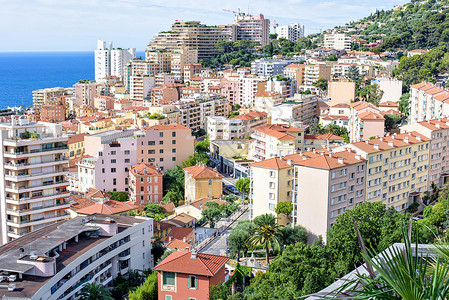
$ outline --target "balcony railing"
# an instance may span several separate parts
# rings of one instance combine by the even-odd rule
[[[52,151],[59,150],[67,150],[68,148],[68,146],[66,144],[65,146],[55,147],[44,149],[36,149],[28,151],[19,151],[9,152],[5,152],[5,154],[14,155],[32,154],[35,153]]]
[[[67,180],[63,180],[61,181],[43,182],[42,185],[34,186],[24,186],[14,187],[10,185],[5,185],[5,188],[19,190],[21,190],[33,188],[38,188],[44,186],[59,184],[64,183],[70,184],[69,183]]]
[[[36,222],[44,220],[50,220],[59,218],[64,217],[70,215],[71,214],[67,213],[61,215],[49,217],[43,217],[31,220],[22,220],[18,223],[21,224],[25,224],[29,223]]]
[[[68,161],[69,159],[70,158],[63,157],[52,161],[47,162],[43,162],[27,163],[20,163],[8,162],[7,161],[6,166],[20,167],[25,166],[29,166],[43,164],[58,162],[64,161]]]
[[[16,210],[18,209],[13,209],[7,208],[6,210],[9,212],[22,213],[31,211],[44,209],[49,208],[59,207],[62,206],[69,205],[69,203],[60,203],[56,204],[50,205],[38,207],[33,207],[29,209],[22,209]]]

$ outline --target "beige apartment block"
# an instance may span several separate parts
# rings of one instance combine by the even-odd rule
[[[449,137],[449,120],[445,118],[443,119],[437,119],[426,121],[422,121],[417,123],[405,125],[401,127],[401,132],[405,133],[415,131],[423,135],[430,140],[430,149],[428,190],[430,190],[433,182],[439,188],[449,181]]]
[[[410,86],[410,107],[409,124],[433,119],[442,118],[449,115],[449,91],[427,82],[424,82]]]
[[[384,132],[384,125],[385,121],[384,117],[380,114],[380,110],[376,107],[370,103],[361,101],[359,102],[351,103],[351,109],[349,119],[349,124],[350,142],[356,142],[366,140],[370,138],[375,137],[383,136]]]
[[[252,197],[253,201],[252,216],[253,218],[264,214],[271,214],[276,215],[275,208],[281,202],[292,202],[293,178],[294,167],[291,160],[280,157],[274,157],[269,159],[254,163],[250,165],[251,170],[252,192],[253,190]]]
[[[29,122],[24,115],[18,118],[12,117],[11,123],[0,123],[1,137],[1,150],[3,179],[0,183],[1,200],[0,205],[1,245],[21,236],[70,217],[66,210],[71,206],[65,199],[70,195],[66,188],[69,184],[66,180],[68,159],[63,156],[68,151],[67,143],[69,137],[63,134],[61,124]]]
[[[351,100],[355,100],[355,82],[347,81],[330,81],[328,91],[330,100],[329,105],[332,106],[339,104],[350,104]]]
[[[428,138],[414,131],[410,133],[395,134],[345,145],[335,149],[340,150],[347,148],[355,151],[368,161],[367,166],[366,191],[367,201],[381,201],[388,207],[392,207],[398,211],[403,211],[408,208],[410,203],[419,201],[424,192],[428,190],[429,160],[429,147],[430,143]]]
[[[35,107],[39,107],[45,104],[49,104],[53,102],[58,102],[57,98],[67,95],[68,95],[69,91],[69,89],[68,88],[58,87],[53,87],[55,88],[51,88],[41,89],[33,91],[33,106]]]
[[[317,151],[300,153],[286,156],[285,159],[292,159],[295,166],[293,179],[293,216],[295,224],[304,226],[312,236],[316,238],[320,235],[326,242],[326,234],[336,220],[338,216],[344,213],[346,209],[351,209],[359,205],[365,201],[365,184],[366,160],[356,153],[347,150],[331,152],[325,149]]]

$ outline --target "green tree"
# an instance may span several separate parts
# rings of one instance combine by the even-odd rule
[[[280,232],[281,230],[281,239],[282,245],[286,246],[294,244],[300,242],[306,244],[308,239],[308,235],[307,230],[303,227],[298,225],[294,227],[289,226],[285,226],[281,227]]]
[[[348,69],[347,75],[351,80],[355,82],[359,80],[361,77],[358,67],[354,65],[351,65]]]
[[[319,134],[323,133],[321,126],[319,123],[319,119],[316,117],[314,117],[309,124],[309,125],[306,130],[306,133],[314,135],[315,134]]]
[[[184,200],[184,179],[185,175],[184,171],[180,166],[176,166],[175,168],[167,170],[163,177],[163,181],[164,193],[163,202],[167,203],[170,202],[174,203],[175,206],[178,206],[180,201]]]
[[[206,208],[202,210],[202,214],[205,219],[209,222],[211,228],[214,228],[216,221],[220,219],[221,215],[221,211],[218,204],[214,201],[209,201],[204,204]]]
[[[266,261],[269,265],[269,250],[275,248],[279,249],[280,243],[279,244],[280,232],[280,226],[277,224],[276,219],[272,214],[265,214],[263,215],[257,216],[254,220],[255,227],[249,240],[249,242],[253,247],[257,245],[263,245],[266,255]]]
[[[91,283],[88,283],[83,286],[81,293],[80,299],[87,300],[114,300],[110,291],[104,286],[95,282]]]
[[[391,132],[392,129],[396,129],[398,127],[398,123],[400,122],[402,118],[399,116],[391,114],[387,114],[384,116],[385,120],[385,131],[387,132]]]
[[[153,272],[150,276],[148,276],[144,283],[143,283],[133,291],[130,291],[128,297],[129,300],[157,300],[158,298],[158,274],[157,272]]]
[[[250,246],[248,242],[252,232],[255,228],[255,224],[247,220],[243,220],[238,223],[232,230],[228,237],[227,241],[232,251],[236,253],[237,257],[237,263],[240,258],[240,253],[243,251],[245,254],[247,252]]]
[[[313,85],[319,89],[320,89],[322,93],[326,92],[328,88],[328,80],[324,78],[320,77],[322,78],[318,78]]]
[[[292,203],[288,201],[283,201],[285,202],[280,202],[276,205],[275,210],[275,211],[278,216],[282,214],[283,215],[290,221],[291,214],[293,210],[293,208]]]
[[[181,194],[179,190],[169,190],[163,197],[163,202],[166,203],[173,203],[176,207],[179,206],[181,201],[185,199],[184,198],[183,194]]]
[[[111,201],[112,200],[117,200],[115,201],[125,202],[129,200],[128,193],[126,192],[117,192],[109,191]]]
[[[248,178],[239,178],[236,183],[236,189],[242,193],[245,194],[249,194],[250,190],[250,179]]]
[[[148,203],[143,209],[147,217],[154,218],[155,218],[156,215],[164,215],[164,211],[161,205],[154,203]]]
[[[205,153],[209,152],[209,147],[210,143],[207,138],[205,140],[198,142],[195,146],[195,151],[197,152],[201,152]]]
[[[377,84],[368,84],[361,88],[357,91],[358,96],[375,105],[375,106],[379,106],[379,104],[384,92],[381,90]]]
[[[409,115],[409,101],[410,95],[409,93],[405,93],[400,97],[399,106],[399,111],[403,114],[408,117]]]

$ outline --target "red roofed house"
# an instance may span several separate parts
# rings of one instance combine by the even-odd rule
[[[125,214],[132,211],[136,211],[138,207],[130,202],[122,202],[110,199],[110,194],[96,189],[90,188],[83,197],[72,197],[72,204],[70,208],[72,212],[72,216],[81,215],[91,215],[97,213],[111,215],[118,215]]]
[[[349,124],[350,142],[356,142],[366,140],[374,136],[376,137],[383,136],[384,132],[384,127],[385,121],[384,117],[380,114],[380,110],[372,104],[367,102],[360,101],[360,102],[351,103],[351,112],[349,120]]]
[[[163,187],[163,174],[156,166],[148,164],[142,163],[137,165],[133,166],[129,169],[129,181],[130,201],[142,208],[149,203],[159,203],[162,201]]]
[[[223,176],[215,170],[202,164],[198,164],[184,169],[185,173],[185,198],[186,204],[202,198],[212,198],[216,199],[222,196],[222,180]]]
[[[296,128],[286,124],[275,124],[271,125],[256,127],[251,135],[252,140],[251,143],[251,147],[252,159],[256,161],[264,160],[276,156],[282,156],[295,153],[293,152],[304,150],[304,130],[300,128]]]
[[[225,265],[229,258],[224,256],[213,255],[201,253],[183,251],[179,251],[171,254],[155,267],[154,270],[158,271],[158,300],[183,300],[188,299],[205,300],[209,298],[209,290],[211,286],[224,283],[226,279],[226,274]]]
[[[190,245],[190,246],[194,246],[196,242],[195,230],[194,228],[176,227],[172,227],[170,231],[166,236],[163,243],[168,244],[170,243],[174,240],[180,240]]]

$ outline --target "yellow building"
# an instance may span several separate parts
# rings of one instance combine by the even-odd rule
[[[213,169],[202,164],[200,164],[190,167],[184,168],[185,174],[185,203],[187,204],[195,200],[203,198],[210,198],[215,199],[219,198],[222,194],[222,180],[223,176],[219,173]]]
[[[340,147],[352,149],[368,161],[367,165],[366,182],[366,201],[381,201],[388,207],[392,207],[399,211],[405,210],[411,203],[419,201],[428,187],[429,145],[429,139],[422,135],[416,132],[396,134],[350,144]]]
[[[77,134],[69,136],[68,143],[68,150],[65,154],[65,158],[66,157],[70,159],[74,159],[82,156],[85,152],[84,141],[84,137],[88,134],[84,133],[79,133],[81,134]]]

